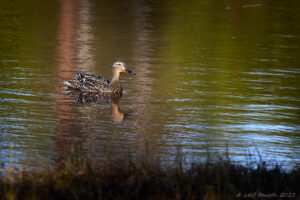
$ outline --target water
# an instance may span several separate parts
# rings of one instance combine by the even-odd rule
[[[55,165],[59,160],[64,159],[72,152],[95,159],[103,160],[106,156],[113,160],[125,159],[140,160],[147,158],[171,166],[179,155],[183,155],[185,163],[204,161],[208,157],[220,157],[228,155],[234,162],[245,164],[250,160],[258,162],[261,158],[272,163],[282,163],[289,166],[294,166],[300,164],[300,119],[300,94],[299,90],[300,82],[299,52],[300,36],[298,1],[229,1],[225,2],[213,1],[168,2],[152,1],[119,1],[101,2],[92,0],[32,1],[28,2],[19,0],[11,1],[3,0],[0,4],[0,67],[1,72],[0,87],[0,160],[3,166],[30,167],[42,168],[48,165]],[[136,72],[137,76],[122,75],[122,84],[125,91],[119,102],[97,103],[78,103],[76,96],[69,95],[63,88],[63,82],[73,77],[76,71],[98,74],[110,78],[112,62],[120,59],[124,61]]]

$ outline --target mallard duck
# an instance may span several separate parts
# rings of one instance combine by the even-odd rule
[[[67,88],[77,90],[84,93],[102,93],[106,95],[108,94],[113,95],[121,95],[122,93],[122,88],[119,80],[120,74],[121,73],[126,73],[135,75],[136,73],[127,68],[126,64],[123,62],[115,62],[112,67],[112,79],[108,80],[102,76],[87,74],[81,72],[77,72],[76,77],[68,81],[63,82],[69,87]]]

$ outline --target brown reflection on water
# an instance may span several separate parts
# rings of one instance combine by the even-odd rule
[[[150,31],[146,27],[150,25],[147,21],[147,13],[151,11],[151,7],[144,5],[141,2],[134,4],[134,13],[137,19],[133,23],[134,28],[136,33],[136,38],[134,46],[133,55],[134,59],[138,62],[136,70],[138,76],[135,77],[135,82],[139,83],[137,89],[142,93],[146,93],[150,96],[152,91],[151,83],[153,82],[153,78],[151,76],[151,71],[150,67],[151,63],[154,59],[154,56],[152,52],[153,38]],[[145,95],[139,95],[137,99],[138,102],[145,102]]]
[[[142,136],[142,140],[138,140],[137,148],[136,152],[138,157],[143,157],[146,152],[148,152],[146,155],[152,157],[154,152],[158,150],[158,143],[160,135],[158,135],[149,130],[149,124],[153,124],[153,118],[155,118],[155,113],[153,113],[153,107],[149,105],[149,100],[153,95],[153,79],[151,66],[155,58],[153,47],[155,44],[154,37],[151,30],[148,28],[153,26],[149,21],[149,14],[152,10],[151,6],[142,1],[138,1],[133,4],[133,10],[135,18],[133,22],[133,27],[135,31],[135,42],[133,45],[133,58],[136,62],[137,67],[135,68],[137,75],[134,79],[136,93],[141,95],[136,96],[134,102],[138,107],[138,112],[142,114],[137,118],[138,124],[137,129],[138,135]]]
[[[56,150],[62,159],[69,152],[70,152],[73,146],[76,146],[76,149],[80,148],[85,144],[77,144],[78,142],[73,135],[80,134],[81,130],[86,128],[82,126],[81,120],[74,112],[75,109],[80,116],[88,116],[92,109],[91,107],[85,105],[84,109],[77,109],[75,103],[76,100],[71,96],[67,95],[67,91],[62,90],[62,82],[67,80],[73,77],[75,71],[90,72],[94,64],[93,55],[91,51],[91,42],[93,39],[91,24],[91,13],[90,15],[91,6],[90,1],[80,0],[78,1],[66,0],[61,1],[60,21],[58,38],[59,42],[59,84],[60,88],[58,90],[61,96],[57,101],[58,105],[58,116],[59,122],[56,128],[57,138],[57,145]]]
[[[69,79],[73,76],[71,72],[74,68],[74,60],[76,52],[76,43],[75,39],[77,24],[76,8],[77,6],[76,1],[68,0],[63,0],[62,2],[61,0],[60,18],[60,22],[58,35],[59,45],[59,77],[65,80]]]
[[[76,33],[76,29],[78,26],[78,22],[76,12],[77,6],[76,1],[68,0],[62,0],[61,2],[59,31],[58,34],[59,47],[58,48],[59,56],[58,73],[59,79],[58,90],[62,97],[57,99],[58,108],[57,115],[59,122],[56,128],[57,140],[56,151],[59,153],[57,154],[62,156],[69,152],[71,148],[72,142],[68,136],[72,132],[73,126],[72,121],[74,117],[71,112],[74,106],[73,100],[64,95],[65,92],[61,89],[62,86],[61,81],[70,79],[73,75],[72,71],[74,70],[75,66],[74,60],[76,53],[76,43],[75,39]]]
[[[94,55],[92,52],[92,48],[91,44],[94,39],[92,31],[91,20],[91,6],[92,6],[90,1],[86,0],[80,0],[79,3],[78,18],[79,16],[78,27],[77,39],[76,41],[78,45],[77,61],[77,68],[81,71],[83,71],[90,72],[92,67],[94,67],[95,64],[94,59]]]

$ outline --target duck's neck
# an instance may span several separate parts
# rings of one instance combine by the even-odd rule
[[[120,72],[114,71],[113,72],[112,79],[110,85],[111,92],[117,95],[117,96],[121,96],[122,94],[122,88],[119,80],[120,74]]]
[[[111,82],[114,83],[115,82],[119,82],[120,72],[114,70],[112,73],[112,78]]]

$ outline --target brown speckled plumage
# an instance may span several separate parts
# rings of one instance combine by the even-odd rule
[[[129,70],[124,62],[115,62],[113,65],[112,75],[112,79],[111,81],[106,79],[102,76],[87,74],[81,72],[77,72],[76,77],[70,80],[65,82],[69,89],[74,89],[84,93],[103,93],[113,95],[121,95],[122,93],[122,88],[119,79],[120,73],[125,72],[125,73],[129,73],[135,75],[135,72]]]

